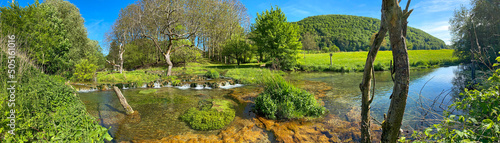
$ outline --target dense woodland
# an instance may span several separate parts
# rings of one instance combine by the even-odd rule
[[[302,41],[312,38],[312,42],[307,42],[311,44],[303,44],[305,50],[320,50],[325,52],[336,51],[334,47],[338,47],[340,51],[368,51],[371,40],[380,27],[380,20],[374,18],[346,15],[320,15],[318,16],[312,16],[296,22],[301,28]],[[432,50],[448,48],[443,41],[419,29],[408,27],[407,35],[408,49],[411,50]],[[381,46],[381,50],[389,50],[390,48],[388,35],[385,38],[387,42]]]

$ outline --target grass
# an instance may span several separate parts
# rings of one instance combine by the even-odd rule
[[[305,54],[305,58],[301,58],[299,61],[301,70],[310,71],[337,71],[341,72],[352,71],[362,71],[364,67],[368,53],[369,52],[339,52],[337,53],[333,53],[332,60],[333,66],[330,66],[330,60],[329,53],[315,54]],[[424,68],[440,66],[445,65],[450,65],[454,64],[458,62],[458,58],[453,57],[453,50],[449,49],[445,49],[441,50],[408,50],[410,66],[414,68]],[[390,63],[392,59],[392,51],[379,51],[376,58],[375,65],[375,70],[388,70]]]
[[[158,74],[154,74],[146,73],[146,71],[150,71],[155,70],[158,68],[154,68],[152,69],[141,70],[131,71],[124,71],[124,74],[120,74],[119,72],[112,73],[104,72],[98,72],[97,77],[98,82],[105,83],[139,83],[137,84],[151,82],[156,80],[160,77]]]

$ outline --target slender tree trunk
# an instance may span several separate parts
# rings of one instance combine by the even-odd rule
[[[411,0],[409,0],[406,6],[406,10],[401,10],[398,0],[383,0],[383,4],[387,9],[386,13],[387,23],[392,50],[394,65],[393,73],[395,74],[394,79],[393,77],[394,83],[393,92],[391,96],[391,101],[387,115],[387,119],[383,122],[382,127],[382,135],[381,142],[396,142],[400,134],[400,129],[405,110],[408,93],[409,85],[409,77],[410,73],[409,68],[409,61],[406,43],[407,19],[413,10],[408,11],[409,3],[410,5]]]
[[[121,104],[125,110],[127,115],[130,115],[135,112],[133,110],[132,108],[127,102],[125,98],[118,87],[114,86],[113,88],[119,99]]]
[[[120,69],[119,70],[120,74],[123,74],[123,54],[125,50],[124,49],[123,44],[120,44],[119,49],[119,55],[120,65]]]
[[[120,74],[123,74],[123,61],[124,63],[123,56],[124,50],[122,50],[119,55],[120,61]]]
[[[170,59],[170,52],[168,52],[164,55],[165,57],[165,59],[168,65],[168,67],[167,76],[171,76],[171,70],[173,66],[173,65]]]
[[[370,110],[370,105],[373,100],[374,96],[373,90],[371,98],[370,96],[370,89],[372,80],[374,74],[373,65],[374,61],[386,34],[387,33],[386,24],[384,21],[385,17],[383,12],[381,18],[382,19],[379,31],[376,35],[374,41],[371,46],[371,48],[368,54],[364,70],[362,82],[360,85],[360,89],[362,93],[361,118],[362,116],[361,125],[361,143],[371,143],[370,127],[371,123]],[[382,10],[384,10],[384,6],[382,6]],[[373,85],[375,86],[375,80]],[[371,88],[373,89],[376,87]]]

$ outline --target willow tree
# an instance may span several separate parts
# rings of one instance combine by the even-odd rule
[[[366,61],[362,82],[360,85],[360,89],[362,92],[362,109],[361,113],[362,119],[361,124],[362,140],[361,142],[367,143],[371,142],[371,137],[369,132],[371,119],[369,115],[370,105],[374,97],[374,83],[372,88],[371,83],[374,76],[373,64],[380,46],[383,42],[385,35],[388,30],[392,50],[394,65],[391,70],[391,75],[394,83],[393,92],[391,96],[390,95],[391,101],[387,115],[384,115],[384,121],[382,124],[382,133],[381,142],[396,142],[400,134],[400,129],[405,109],[409,86],[409,61],[406,43],[407,19],[413,10],[408,10],[411,0],[409,0],[404,10],[403,11],[399,5],[399,0],[382,0],[381,21],[381,25],[378,33],[376,34]],[[373,90],[370,95],[371,88]]]

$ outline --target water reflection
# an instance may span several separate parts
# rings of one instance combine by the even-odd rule
[[[402,127],[411,130],[411,129],[427,127],[430,123],[435,123],[441,119],[442,112],[452,103],[454,82],[455,76],[454,71],[458,70],[458,66],[452,66],[434,69],[414,70],[411,71],[409,93]],[[325,106],[331,113],[336,114],[341,117],[346,114],[351,107],[360,107],[361,93],[359,89],[359,84],[362,79],[362,73],[292,73],[287,78],[294,82],[304,80],[318,81],[327,83],[334,88],[327,92],[326,97],[322,98],[325,102]],[[383,121],[383,114],[387,112],[390,102],[389,98],[392,92],[393,83],[389,72],[375,72],[376,83],[375,98],[371,105],[371,114],[377,121]]]

